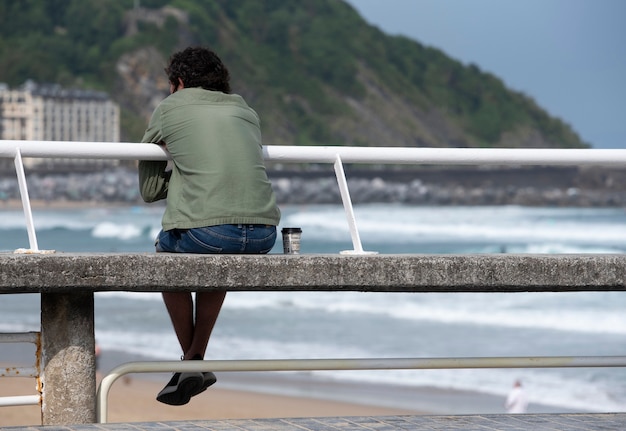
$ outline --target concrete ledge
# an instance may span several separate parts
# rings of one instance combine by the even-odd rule
[[[626,255],[617,254],[593,255],[515,255],[511,254],[431,255],[263,255],[204,255],[153,253],[135,254],[103,253],[91,254],[87,253],[23,254],[0,253],[0,293],[68,293],[78,289],[82,292],[109,291],[179,291],[184,290],[275,291],[307,291],[314,290],[404,292],[510,292],[533,291],[591,291],[626,290]]]

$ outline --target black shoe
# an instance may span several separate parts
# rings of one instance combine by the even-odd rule
[[[216,383],[216,376],[211,372],[204,372],[202,373],[203,377],[203,383],[202,385],[197,392],[194,393],[190,396],[194,396],[199,394],[203,392],[209,387],[215,383]],[[192,358],[192,360],[203,360],[203,358],[199,355],[197,355]]]
[[[203,377],[203,384],[201,388],[195,393],[194,393],[190,396],[194,396],[199,394],[203,392],[209,387],[215,383],[216,383],[216,376],[211,372],[204,372],[202,373]]]
[[[170,381],[163,390],[160,391],[156,399],[161,402],[170,405],[175,405],[177,406],[187,404],[192,396],[202,392],[204,385],[204,378],[202,373],[198,372],[185,372],[183,373],[175,373]]]

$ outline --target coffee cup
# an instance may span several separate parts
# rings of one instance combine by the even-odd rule
[[[301,228],[284,228],[281,230],[283,241],[283,248],[285,254],[300,254],[300,241],[302,232]]]

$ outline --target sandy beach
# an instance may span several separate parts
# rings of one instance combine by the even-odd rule
[[[132,374],[118,380],[113,384],[108,397],[108,422],[134,422],[203,419],[342,416],[411,414],[420,413],[417,409],[388,406],[366,398],[373,388],[364,387],[351,388],[339,382],[326,382],[311,378],[309,373],[298,375],[282,375],[278,373],[220,373],[216,384],[203,393],[195,397],[186,406],[169,406],[156,401],[156,396],[170,378],[170,374]],[[21,406],[0,407],[0,426],[41,425],[40,405]],[[18,343],[5,345],[0,360],[2,368],[10,366],[33,366],[33,346]],[[36,395],[36,379],[31,377],[0,377],[0,397],[7,396]],[[144,360],[148,358],[115,351],[107,351],[101,354],[98,381],[118,365],[129,361]]]
[[[500,397],[480,396],[476,394],[427,388],[415,388],[325,379],[310,372],[224,372],[217,375],[219,381],[205,392],[193,398],[188,405],[173,407],[157,402],[155,397],[169,379],[170,374],[132,374],[117,380],[113,385],[109,394],[108,422],[123,422],[163,421],[189,419],[260,418],[283,417],[320,417],[374,415],[421,414],[449,411],[465,412],[479,410],[494,410],[502,412]],[[0,407],[0,426],[37,425],[41,423],[39,406]],[[36,395],[35,378],[0,377],[0,396]],[[24,344],[6,345],[2,357],[4,366],[31,366],[32,346]],[[98,380],[120,364],[131,361],[144,360],[149,358],[116,351],[106,351],[101,355]]]
[[[248,418],[344,416],[410,414],[414,411],[340,402],[302,397],[284,396],[226,389],[217,387],[212,388],[194,398],[185,406],[169,406],[156,401],[155,396],[162,388],[163,384],[143,378],[131,378],[129,382],[119,381],[114,384],[109,395],[108,423],[205,419]],[[41,425],[40,406],[14,406],[12,407],[0,407],[0,426]],[[35,378],[7,378],[0,379],[0,396],[35,395]]]

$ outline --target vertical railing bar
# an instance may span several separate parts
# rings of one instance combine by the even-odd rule
[[[354,249],[352,252],[358,254],[363,253],[363,250],[357,226],[348,186],[340,155],[337,153],[334,165],[335,173],[339,187],[341,197],[346,215]]]
[[[30,247],[31,251],[39,251],[34,225],[25,174],[21,154],[19,147],[15,149],[15,165],[19,188],[24,212],[26,219],[27,229]]]

